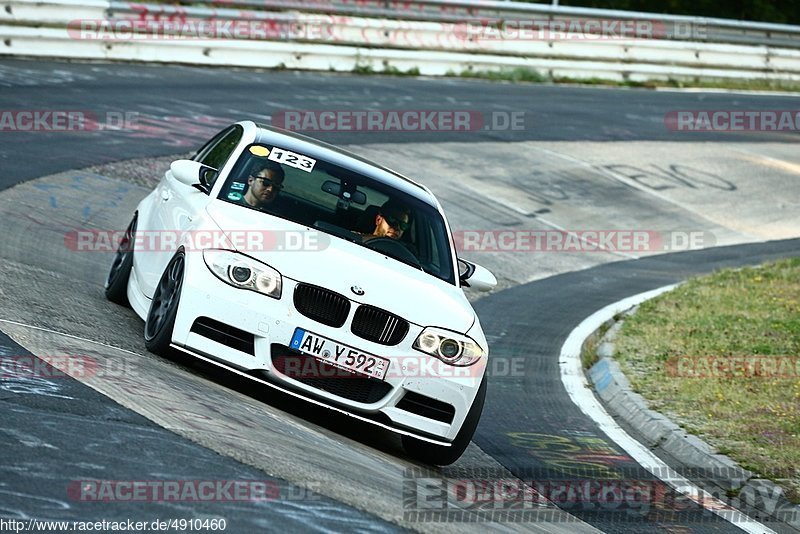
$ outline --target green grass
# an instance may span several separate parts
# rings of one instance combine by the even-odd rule
[[[677,79],[638,81],[623,81],[617,82],[594,77],[588,78],[553,77],[544,75],[533,69],[520,67],[511,69],[504,69],[493,71],[479,71],[467,70],[457,73],[450,71],[445,75],[453,77],[475,78],[494,81],[544,83],[595,85],[622,87],[649,88],[690,88],[768,91],[800,92],[800,83],[785,81],[757,80],[710,79],[676,80]]]
[[[360,74],[364,75],[375,74],[397,76],[419,76],[420,72],[418,68],[414,67],[406,71],[403,71],[391,65],[385,64],[382,71],[375,70],[369,65],[357,65],[353,68],[352,72],[356,74]]]
[[[724,79],[711,79],[679,80],[670,79],[665,81],[651,81],[641,84],[646,87],[702,88],[708,89],[715,88],[736,90],[800,92],[800,83],[787,81],[760,79],[746,80]]]
[[[643,304],[637,313],[627,318],[616,340],[616,357],[635,390],[649,400],[652,408],[663,413],[692,433],[698,435],[745,467],[779,483],[792,501],[800,502],[800,367],[795,364],[800,356],[800,257],[759,267],[722,271],[709,276],[691,280],[670,292]],[[781,367],[782,373],[739,371],[722,376],[703,367],[681,367],[676,363],[710,361],[731,363],[731,358],[745,358],[760,356],[764,362],[794,361],[791,368]]]
[[[446,74],[448,76],[456,76],[466,78],[475,78],[496,81],[523,82],[541,83],[552,81],[547,77],[535,70],[521,67],[516,67],[518,68],[487,71],[481,71],[465,70],[458,74],[451,71]]]
[[[584,369],[589,369],[600,359],[596,353],[602,339],[617,319],[616,317],[612,320],[606,321],[584,341],[581,350],[581,362]]]

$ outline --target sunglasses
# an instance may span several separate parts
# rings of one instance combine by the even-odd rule
[[[271,187],[277,189],[282,189],[283,185],[274,181],[270,180],[269,178],[251,175],[250,177],[255,181],[260,181],[263,187]]]
[[[386,221],[388,225],[398,230],[402,231],[406,231],[410,228],[410,223],[401,219],[396,218],[391,216],[383,216],[384,220]]]

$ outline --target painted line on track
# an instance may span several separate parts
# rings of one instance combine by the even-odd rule
[[[719,225],[707,215],[677,200],[671,198],[624,176],[616,172],[596,166],[582,159],[550,149],[542,147],[534,147],[533,149],[560,159],[573,163],[591,171],[596,172],[606,177],[643,193],[654,197],[665,203],[675,206],[680,209],[690,213],[714,226]],[[746,238],[756,242],[760,239],[742,231],[738,232]]]
[[[587,245],[595,245],[601,251],[628,259],[639,259],[639,256],[624,252],[611,250],[601,244],[591,242],[589,239],[565,228],[547,219],[537,215],[536,218],[539,222],[556,230],[561,231],[576,238],[581,242]],[[509,202],[505,202],[505,206],[521,216],[529,216],[528,212]],[[462,187],[471,191],[476,194],[478,198],[485,193],[473,187],[465,184]]]
[[[74,335],[51,329],[11,320],[5,319],[0,319],[0,323],[10,324],[22,327],[58,335],[76,340],[94,344],[129,354],[137,357],[141,357],[141,354],[119,347],[111,345],[98,341]]]
[[[614,315],[675,288],[678,284],[673,284],[635,295],[606,306],[585,319],[570,333],[560,351],[559,365],[562,382],[571,399],[587,416],[593,420],[604,433],[644,468],[677,491],[704,508],[750,534],[775,534],[774,530],[770,529],[742,512],[726,504],[680,475],[644,446],[628,434],[608,413],[596,397],[583,371],[580,356],[584,340]]]
[[[213,359],[201,355],[171,343],[170,347],[226,370],[241,377],[260,383],[288,395],[327,409],[400,435],[407,435],[431,443],[442,446],[450,446],[450,443],[389,426],[379,422],[339,408],[300,394],[293,391],[250,375],[235,368]],[[50,333],[120,351],[137,357],[141,357],[141,354],[93,340],[42,327],[5,319],[0,319],[0,323],[5,323]],[[106,394],[102,390],[100,393]]]

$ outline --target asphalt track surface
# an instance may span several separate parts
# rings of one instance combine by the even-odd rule
[[[586,316],[586,310],[598,310],[619,300],[621,295],[635,295],[720,269],[752,265],[800,254],[800,240],[787,240],[754,245],[733,246],[664,255],[604,265],[587,270],[559,275],[511,289],[477,302],[476,308],[485,329],[493,334],[492,348],[494,357],[523,357],[526,363],[524,378],[489,381],[492,402],[487,405],[475,443],[523,480],[547,480],[598,478],[645,480],[653,479],[618,447],[605,441],[601,430],[583,414],[553,377],[559,374],[558,360],[563,341]],[[673,506],[653,507],[645,515],[639,506],[622,505],[611,513],[598,506],[582,509],[582,503],[569,503],[570,512],[606,532],[624,531],[626,522],[636,531],[657,531],[671,527],[688,526],[692,532],[730,532],[730,525],[717,517],[693,507],[685,509]]]
[[[271,113],[289,109],[342,109],[368,105],[377,109],[472,109],[485,113],[524,110],[527,126],[521,130],[458,132],[314,133],[318,137],[340,144],[484,143],[501,141],[635,141],[684,142],[688,139],[664,128],[663,115],[675,109],[786,109],[796,106],[797,99],[719,94],[711,95],[525,85],[518,86],[459,80],[431,80],[296,73],[264,73],[210,69],[4,61],[0,67],[0,109],[82,109],[98,114],[123,111],[140,114],[137,131],[2,133],[0,187],[5,188],[36,177],[104,162],[188,152],[230,120],[252,117],[268,120]],[[637,470],[635,464],[571,403],[558,380],[557,354],[567,334],[588,314],[615,300],[721,267],[749,264],[800,253],[800,243],[790,241],[715,249],[606,264],[521,285],[477,301],[476,306],[498,361],[525,360],[524,377],[490,379],[489,400],[474,442],[497,462],[482,477],[501,478],[504,468],[520,478],[555,482],[575,476],[564,464],[583,457],[583,467],[606,470],[598,478]],[[100,515],[96,503],[77,503],[67,498],[64,487],[79,479],[140,480],[144,478],[269,480],[285,494],[306,492],[302,487],[222,455],[168,431],[69,378],[3,389],[4,449],[13,460],[2,464],[0,514],[5,517],[69,517],[77,520]],[[156,503],[104,506],[102,517],[222,517],[242,528],[277,526],[286,530],[393,529],[392,523],[314,492],[307,492],[302,500],[280,499],[255,507],[220,502],[203,505]],[[606,532],[731,532],[739,529],[693,507],[676,514],[669,506],[643,514],[641,509],[606,510],[562,504],[569,513]],[[294,410],[279,399],[264,398],[231,378],[221,383],[292,414],[309,423],[337,429],[319,413]],[[786,134],[695,134],[691,141],[764,143],[788,141]],[[33,269],[46,248],[35,250],[17,236],[3,245],[4,256]],[[18,308],[21,284],[5,279],[2,310]],[[104,271],[107,258],[94,258],[69,268]],[[79,275],[95,295],[105,272]],[[207,368],[179,362],[177,372],[209,376]],[[5,337],[1,342],[6,355],[30,354]],[[49,313],[41,298],[31,298],[31,315]],[[400,454],[382,439],[362,438],[368,445]],[[120,326],[127,337],[138,333],[129,313]],[[57,253],[45,271],[59,277]],[[20,219],[2,221],[3,230],[28,223]],[[127,213],[105,214],[121,226]],[[113,308],[97,308],[86,315],[103,315]],[[359,428],[344,433],[359,441]],[[75,274],[62,270],[65,281]],[[48,204],[37,215],[47,215]]]
[[[177,436],[54,369],[37,377],[14,376],[5,365],[1,397],[3,427],[0,437],[5,459],[0,467],[0,517],[18,519],[125,522],[197,518],[204,519],[226,519],[226,530],[234,532],[258,532],[278,528],[287,532],[329,531],[402,531],[397,527],[377,520],[373,516],[285,482]],[[245,481],[260,500],[243,502],[235,500],[234,488],[229,489],[230,502],[173,502],[155,499],[145,505],[134,502],[106,504],[84,498],[87,494],[98,495],[96,480],[152,481],[164,480]],[[4,335],[0,333],[0,355],[20,361],[31,354]],[[276,502],[303,502],[300,506],[285,505],[275,506]]]
[[[313,132],[313,136],[338,144],[516,141],[597,141],[764,142],[788,140],[784,133],[697,133],[673,132],[664,126],[665,115],[676,110],[794,109],[797,99],[793,97],[643,91],[562,86],[495,84],[472,80],[371,77],[312,73],[276,72],[179,67],[28,62],[4,59],[0,64],[0,103],[4,110],[52,109],[86,111],[103,121],[107,113],[139,113],[137,133],[105,131],[76,135],[60,132],[3,132],[2,188],[26,179],[111,161],[188,151],[228,123],[246,118],[267,121],[277,111],[361,109],[466,110],[481,113],[489,126],[493,113],[524,112],[524,128],[454,132]]]

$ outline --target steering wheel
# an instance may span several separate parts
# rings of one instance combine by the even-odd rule
[[[401,242],[395,239],[384,237],[377,237],[365,241],[364,245],[374,250],[385,254],[399,260],[410,264],[415,267],[422,269],[421,265],[417,257]]]

